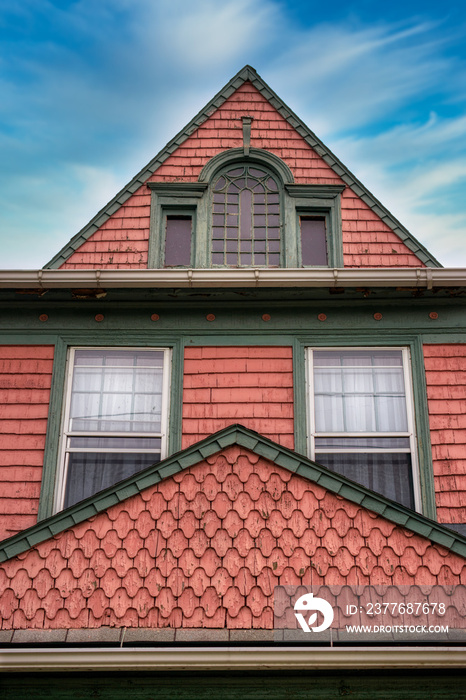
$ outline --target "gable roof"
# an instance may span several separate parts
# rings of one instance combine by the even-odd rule
[[[441,265],[429,252],[369,191],[339,160],[275,93],[250,65],[245,65],[183,129],[80,231],[46,264],[44,268],[58,268],[91,236],[138,190],[169,156],[239,88],[249,80],[279,113],[332,169],[364,202],[378,216],[423,263],[430,267],[441,267]]]
[[[231,446],[243,447],[285,469],[319,485],[325,489],[377,514],[396,524],[449,549],[460,556],[466,557],[466,538],[438,523],[358,484],[251,430],[237,424],[229,426],[160,462],[72,506],[0,543],[0,563],[27,551],[32,547],[74,526],[139,493],[143,490]]]

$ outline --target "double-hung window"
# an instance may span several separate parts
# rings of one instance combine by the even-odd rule
[[[380,348],[342,349],[309,349],[309,380],[310,386],[309,429],[311,458],[330,469],[411,508],[419,507],[418,481],[416,471],[414,422],[408,348]]]
[[[62,470],[57,484],[55,508],[60,510],[102,490],[161,460],[166,455],[170,358],[168,349],[76,348],[70,350],[69,359],[68,382],[65,400],[61,455]]]

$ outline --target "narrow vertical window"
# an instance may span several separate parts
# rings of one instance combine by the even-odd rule
[[[191,266],[191,260],[192,224],[192,215],[166,215],[165,242],[165,259],[164,263],[166,267],[179,266]]]
[[[212,264],[232,266],[280,266],[280,196],[276,179],[266,171],[254,166],[236,166],[225,173],[216,181],[213,190],[212,237]]]
[[[326,224],[325,216],[315,216],[301,215],[300,220],[301,252],[301,260],[302,266],[327,266],[328,262],[327,251]]]
[[[71,505],[126,478],[161,459],[165,452],[168,406],[168,350],[159,350],[97,349],[76,349],[70,351],[70,372],[63,431],[63,470],[57,490],[57,510]]]
[[[414,510],[416,482],[413,477],[415,442],[411,393],[407,365],[407,349],[329,349],[310,351],[311,408],[310,421],[311,457],[328,468],[345,476]]]

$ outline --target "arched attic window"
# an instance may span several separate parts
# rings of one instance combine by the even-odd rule
[[[248,163],[236,163],[229,166],[214,177],[212,189],[211,265],[240,267],[245,266],[258,266],[279,267],[282,254],[280,202],[281,197],[278,177],[262,164]]]

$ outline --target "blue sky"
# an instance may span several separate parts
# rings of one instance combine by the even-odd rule
[[[381,3],[366,2],[281,2],[274,0],[53,0],[2,0],[0,10],[0,268],[40,268],[171,139],[239,69],[248,63],[421,242],[446,266],[466,266],[466,41],[466,6],[425,1]]]

